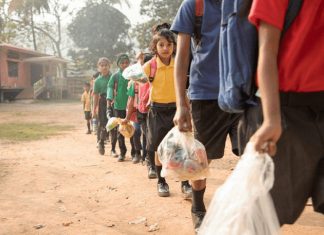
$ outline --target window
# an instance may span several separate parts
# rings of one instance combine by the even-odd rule
[[[18,77],[18,62],[8,61],[8,73],[9,77]]]

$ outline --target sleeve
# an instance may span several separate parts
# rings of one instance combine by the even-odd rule
[[[99,83],[97,78],[94,83],[93,93],[95,94],[99,94],[100,90],[99,91],[100,87],[99,89]]]
[[[172,24],[171,29],[174,33],[184,33],[192,35],[194,33],[195,17],[195,0],[185,0],[181,5],[178,11]]]
[[[84,92],[81,97],[81,102],[84,102],[85,101]]]
[[[135,97],[134,81],[131,85],[130,85],[130,86],[127,91],[127,95],[131,97]]]
[[[281,30],[283,29],[284,21],[285,21],[285,17],[288,6],[289,0],[254,0],[252,4],[251,9],[249,16],[249,21],[257,27],[259,27],[260,21],[263,21],[274,26]]]
[[[108,99],[113,100],[114,98],[114,89],[115,75],[112,75],[109,80],[107,88],[107,101]]]

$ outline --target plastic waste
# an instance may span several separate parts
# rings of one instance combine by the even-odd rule
[[[207,156],[204,146],[199,141],[195,139],[192,132],[180,132],[177,126],[169,131],[160,144],[157,151],[159,159],[162,163],[162,167],[161,176],[166,177],[171,177],[176,178],[180,180],[197,180],[206,178],[208,176],[209,172]]]
[[[269,191],[272,187],[274,182],[274,165],[272,159],[268,154],[256,152],[253,143],[249,142],[245,151],[232,173],[227,179],[223,185],[217,189],[214,195],[198,233],[200,235],[212,235],[216,234],[229,235],[276,235],[280,234],[280,228],[278,220]]]

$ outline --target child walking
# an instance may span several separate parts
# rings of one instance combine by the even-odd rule
[[[108,84],[107,93],[107,107],[108,105],[107,116],[109,118],[115,116],[115,117],[124,118],[126,117],[126,107],[128,98],[127,91],[128,81],[122,76],[122,72],[129,66],[130,62],[128,55],[124,54],[119,54],[117,60],[117,64],[119,69],[116,73],[112,75],[111,79]],[[125,144],[125,140],[124,136],[119,133],[115,127],[111,132],[111,145],[112,143],[111,155],[116,158],[117,156],[115,149],[118,138],[118,141],[120,150],[120,154],[117,161],[121,162],[125,160],[127,149]]]
[[[148,113],[147,147],[151,163],[155,163],[156,171],[158,179],[157,186],[158,195],[161,197],[168,197],[170,194],[168,185],[166,182],[165,178],[161,177],[162,164],[156,156],[154,160],[154,154],[165,135],[174,127],[173,120],[176,110],[176,99],[174,83],[174,56],[176,43],[174,34],[168,29],[163,27],[160,30],[157,26],[156,31],[151,42],[151,50],[155,55],[151,60],[144,64],[144,71],[148,77],[150,77],[151,63],[156,63],[156,72],[154,76],[150,78],[151,85],[150,104],[150,109]],[[191,187],[187,181],[183,181],[181,185],[182,191],[186,197],[190,197],[192,193],[191,191]]]
[[[87,125],[87,130],[86,134],[91,134],[90,122],[91,118],[91,98],[90,87],[90,83],[86,82],[83,87],[84,91],[81,97],[81,101],[83,105],[83,107],[85,118]]]
[[[108,120],[106,116],[107,105],[106,101],[107,93],[107,88],[110,77],[111,76],[110,71],[110,62],[107,57],[103,57],[99,59],[97,64],[100,74],[97,78],[94,83],[94,87],[93,91],[94,97],[94,116],[99,118],[99,123],[97,133],[97,137],[98,149],[100,154],[103,155],[105,154],[105,149],[104,142],[106,139],[107,134],[106,127]]]

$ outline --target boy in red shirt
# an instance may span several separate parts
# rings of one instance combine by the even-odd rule
[[[240,127],[242,148],[249,139],[255,142],[257,151],[265,151],[274,156],[275,170],[275,183],[271,192],[280,223],[285,224],[291,224],[295,222],[302,212],[310,196],[316,212],[324,213],[324,72],[323,62],[324,48],[324,0],[304,1],[299,14],[285,34],[283,38],[281,38],[285,16],[289,0],[254,0],[249,17],[250,21],[258,27],[259,39],[259,53],[257,75],[261,101],[259,106],[250,108],[246,111]]]

